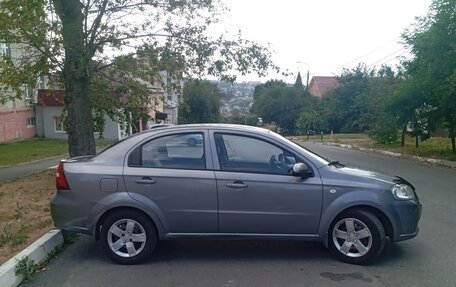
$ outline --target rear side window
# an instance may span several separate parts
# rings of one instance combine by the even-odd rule
[[[201,133],[187,133],[183,134],[177,134],[161,137],[150,141],[142,145],[132,152],[129,159],[129,165],[132,166],[147,168],[160,168],[183,169],[193,169],[197,170],[206,168],[204,149],[204,135]]]

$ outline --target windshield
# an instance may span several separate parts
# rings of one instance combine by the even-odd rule
[[[329,161],[321,156],[309,150],[308,150],[292,141],[274,132],[270,131],[270,134],[279,139],[283,141],[285,141],[290,145],[291,145],[297,149],[298,149],[303,153],[305,157],[312,161],[313,163],[319,167],[324,166],[330,164],[330,161]]]

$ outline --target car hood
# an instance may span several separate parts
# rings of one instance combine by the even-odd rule
[[[388,189],[398,181],[398,177],[387,175],[380,173],[361,169],[344,167],[337,167],[329,165],[320,169],[321,176],[324,184],[336,185],[366,187],[375,188]]]

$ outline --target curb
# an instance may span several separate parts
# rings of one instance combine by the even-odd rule
[[[22,274],[16,275],[16,267],[19,261],[27,257],[32,260],[36,263],[39,264],[43,262],[47,259],[49,253],[53,251],[57,247],[63,245],[64,239],[61,231],[56,229],[50,231],[30,245],[18,254],[0,266],[0,286],[5,287],[16,287],[22,282],[24,278]]]
[[[352,145],[329,142],[313,142],[315,143],[319,143],[324,145],[338,147],[342,148],[362,151],[385,155],[398,158],[411,159],[416,161],[428,163],[443,167],[450,168],[456,168],[456,162],[445,160],[436,159],[418,156],[414,156],[405,154],[381,150],[369,148],[364,148]]]

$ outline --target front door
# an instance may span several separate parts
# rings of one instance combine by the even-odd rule
[[[322,200],[322,185],[319,176],[310,177],[305,179],[291,175],[290,170],[294,163],[301,161],[297,156],[276,144],[263,139],[252,137],[248,135],[215,133],[214,138],[220,169],[215,173],[217,182],[219,213],[219,232],[224,233],[289,234],[313,234],[317,232],[320,216]]]

